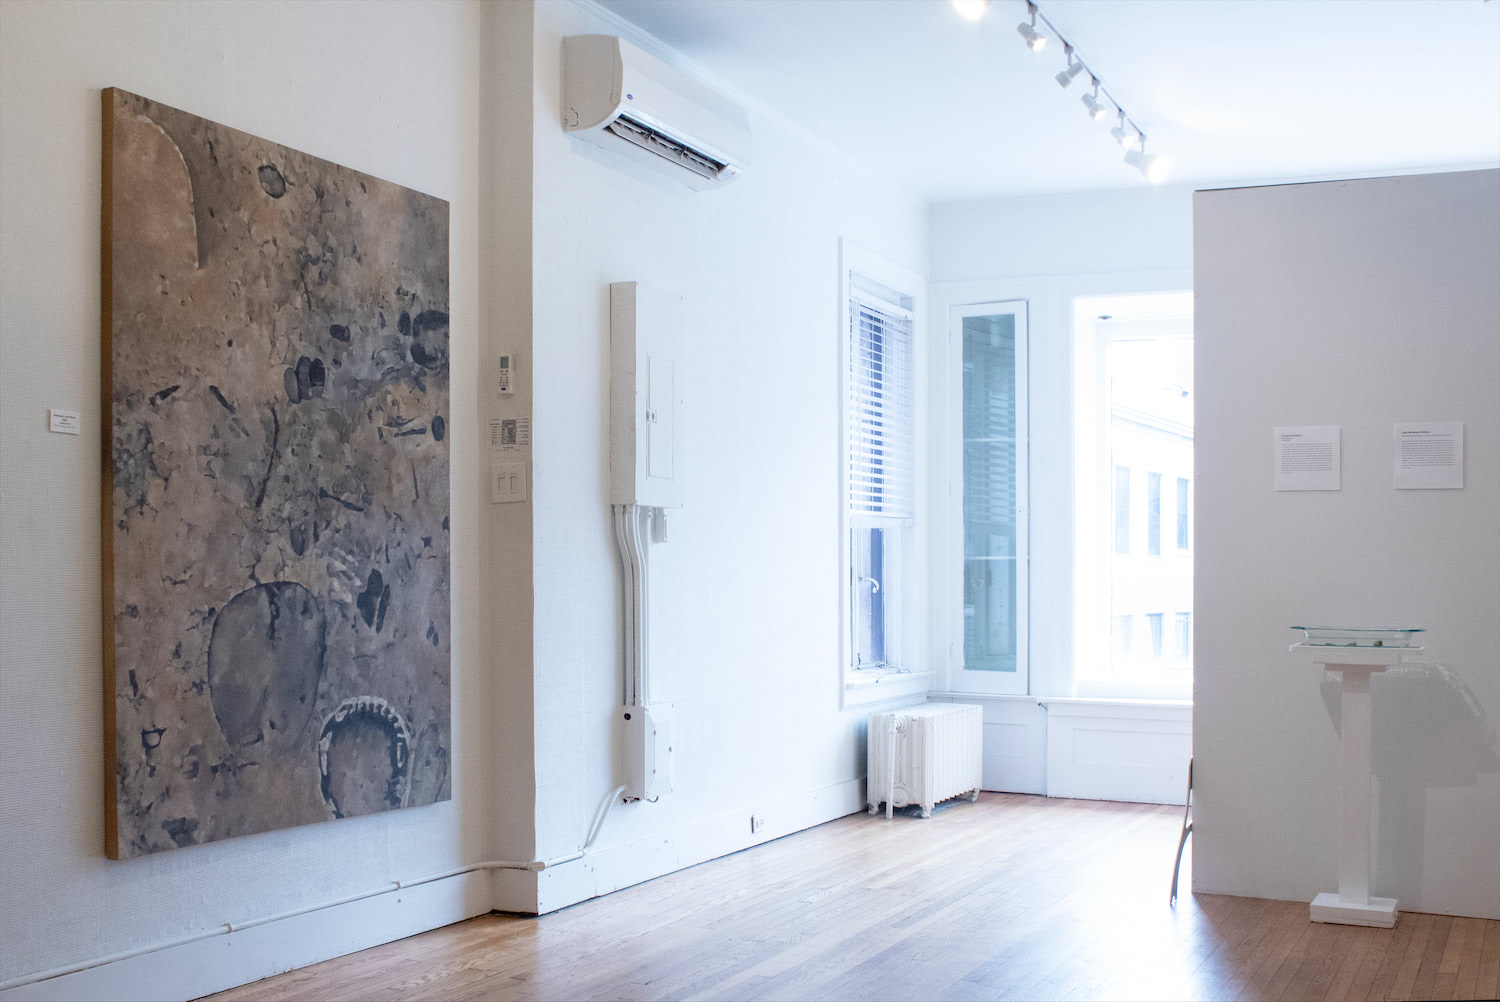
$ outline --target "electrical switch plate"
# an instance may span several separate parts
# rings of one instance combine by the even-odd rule
[[[752,834],[764,831],[766,820],[764,815],[757,814],[753,814],[751,818],[751,830]]]
[[[491,464],[491,503],[504,503],[523,502],[527,500],[525,463],[518,461],[493,460]]]

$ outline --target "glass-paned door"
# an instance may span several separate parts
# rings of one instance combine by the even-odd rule
[[[1018,693],[1027,692],[1027,435],[1025,302],[1010,302],[954,307],[951,319],[951,341],[961,365],[961,393],[962,491],[958,491],[962,532],[962,663],[956,687],[960,690]]]

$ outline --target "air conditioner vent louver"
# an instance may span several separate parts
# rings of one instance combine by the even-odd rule
[[[685,147],[665,134],[622,114],[605,127],[607,131],[695,173],[707,179],[716,179],[725,168],[725,164]]]

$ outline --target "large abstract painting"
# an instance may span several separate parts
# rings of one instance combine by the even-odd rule
[[[104,601],[108,769],[107,853],[116,859],[273,829],[449,799],[450,689],[448,203],[112,88],[103,92]]]

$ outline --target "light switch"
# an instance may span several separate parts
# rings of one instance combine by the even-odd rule
[[[520,461],[492,460],[491,469],[491,503],[504,503],[523,502],[527,500],[525,463]]]

